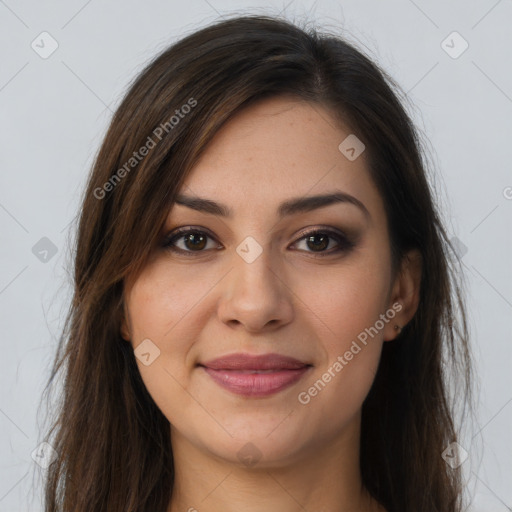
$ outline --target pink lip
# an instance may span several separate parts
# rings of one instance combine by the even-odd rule
[[[263,397],[279,392],[297,382],[312,366],[293,358],[275,354],[268,354],[256,356],[245,354],[232,354],[201,364],[213,380],[222,387],[236,394],[249,397]]]

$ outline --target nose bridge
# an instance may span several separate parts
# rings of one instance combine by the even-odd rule
[[[256,241],[253,237],[249,237],[241,243],[240,243],[236,250],[236,257],[234,255],[236,280],[242,285],[260,288],[263,292],[263,288],[268,288],[265,292],[269,292],[275,283],[272,281],[277,280],[273,266],[271,251],[269,245],[263,246]]]
[[[234,268],[233,276],[235,291],[242,298],[247,299],[271,301],[276,296],[279,285],[273,266],[271,251],[269,244],[263,246],[252,237],[248,237],[240,243],[236,249],[236,255],[234,255]]]
[[[260,329],[270,322],[274,324],[286,322],[291,318],[292,310],[289,294],[281,276],[278,275],[280,263],[273,260],[270,247],[261,245],[253,237],[247,237],[238,246],[233,256],[233,270],[229,273],[227,283],[222,295],[222,303],[219,311],[223,322],[234,322],[244,324],[248,329],[255,330]]]

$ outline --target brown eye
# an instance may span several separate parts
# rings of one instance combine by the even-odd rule
[[[185,245],[188,249],[194,250],[198,249],[199,250],[206,248],[206,243],[207,237],[200,233],[190,233],[183,236],[184,241]]]
[[[328,247],[330,238],[329,235],[322,233],[315,233],[317,234],[310,235],[305,238],[309,248],[315,251],[320,250],[320,251],[325,249]]]
[[[209,234],[202,230],[189,228],[180,228],[180,229],[168,236],[162,245],[166,249],[177,252],[186,254],[202,252],[207,248],[209,249],[219,247],[213,243],[213,247],[208,247],[208,241],[214,239]]]
[[[302,236],[295,244],[301,242],[305,242],[306,252],[315,253],[319,256],[325,256],[344,251],[348,251],[356,245],[349,238],[342,234],[332,230],[324,229],[318,230],[311,231]],[[334,249],[333,246],[332,241],[334,241]]]

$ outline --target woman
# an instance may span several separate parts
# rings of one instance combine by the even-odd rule
[[[465,398],[470,388],[470,360],[463,300],[456,281],[447,238],[426,179],[418,135],[392,87],[393,82],[368,58],[339,37],[307,32],[283,20],[249,15],[219,22],[178,41],[153,61],[136,79],[114,116],[91,173],[82,207],[76,247],[74,298],[50,383],[59,371],[65,371],[64,397],[48,439],[59,456],[49,469],[46,487],[46,510],[176,512],[180,510],[454,512],[463,510],[460,465],[446,463],[441,453],[458,439],[445,375],[458,376]]]

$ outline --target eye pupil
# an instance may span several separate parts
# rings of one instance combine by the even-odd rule
[[[185,236],[185,245],[186,245],[188,249],[202,249],[205,247],[206,243],[206,238],[204,235],[196,233],[190,233],[186,235]],[[190,241],[192,245],[188,245]]]
[[[307,239],[308,247],[312,248],[321,249],[325,249],[329,244],[329,236],[324,234],[317,234],[319,233],[311,235]],[[316,241],[314,241],[318,239],[322,239],[321,240],[320,242]],[[313,246],[308,245],[312,242]]]

